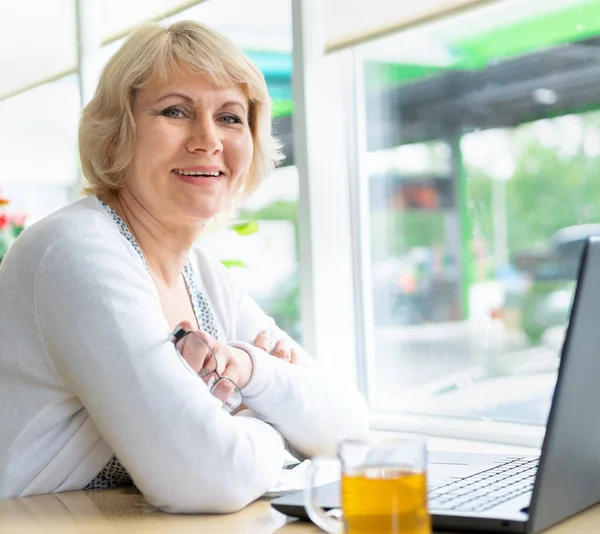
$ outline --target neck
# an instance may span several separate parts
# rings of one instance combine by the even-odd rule
[[[174,287],[181,282],[181,275],[191,249],[199,233],[199,229],[182,226],[174,227],[167,225],[146,208],[127,187],[112,196],[101,199],[114,209],[125,222],[139,245],[142,251],[151,274],[155,281],[170,287]]]

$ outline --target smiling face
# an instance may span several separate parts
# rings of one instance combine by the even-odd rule
[[[134,154],[127,176],[127,187],[146,210],[162,222],[177,224],[202,224],[228,206],[242,184],[252,161],[253,141],[248,121],[249,111],[248,99],[241,87],[216,88],[209,79],[185,69],[172,71],[164,85],[154,81],[137,91],[133,103],[133,114],[136,127]]]

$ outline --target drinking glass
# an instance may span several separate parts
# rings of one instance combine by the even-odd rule
[[[320,528],[331,534],[431,534],[431,521],[427,504],[427,450],[425,436],[403,435],[398,437],[386,438],[369,437],[343,440],[339,445],[337,457],[315,457],[307,471],[307,486],[304,492],[304,504],[310,518]],[[318,504],[315,497],[314,484],[318,470],[333,461],[341,466],[341,519],[334,518],[331,513],[327,514]]]

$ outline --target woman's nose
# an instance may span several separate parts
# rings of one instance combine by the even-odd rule
[[[187,144],[188,151],[196,152],[204,152],[212,154],[222,151],[223,147],[218,126],[211,120],[202,120],[194,121]]]

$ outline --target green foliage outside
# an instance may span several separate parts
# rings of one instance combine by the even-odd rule
[[[516,254],[545,246],[556,231],[567,226],[596,222],[600,222],[600,156],[585,150],[583,142],[574,154],[562,155],[556,148],[543,145],[536,136],[531,125],[525,124],[513,130],[513,149],[515,153],[515,173],[506,184],[506,199],[509,253],[511,258]],[[492,193],[493,179],[481,170],[466,167],[470,217],[477,232],[486,242],[491,243],[493,238]],[[596,131],[600,139],[600,112],[590,112],[580,115],[584,131]]]
[[[297,230],[297,202],[291,201],[278,200],[256,211],[244,210],[244,209],[240,211],[241,218],[245,219],[268,220],[286,220],[292,222]]]
[[[565,155],[552,146],[545,146],[539,139],[532,124],[524,124],[512,130],[511,137],[515,168],[513,176],[506,182],[506,206],[509,258],[513,258],[517,254],[543,248],[557,230],[571,225],[600,222],[600,155],[586,152],[583,142],[574,154]],[[444,216],[443,212],[419,211],[396,211],[379,209],[371,211],[371,252],[373,261],[378,262],[393,257],[401,257],[414,247],[425,247],[445,243]],[[465,162],[464,175],[467,181],[467,214],[476,237],[486,243],[486,254],[491,256],[487,272],[488,279],[495,278],[498,265],[493,264],[494,223],[493,216],[493,177],[483,169],[471,167]],[[582,120],[584,132],[595,131],[600,140],[600,111],[578,115]]]
[[[259,223],[255,218],[249,217],[248,219],[240,222],[234,223],[229,226],[229,229],[241,236],[253,235],[259,231]],[[222,259],[221,262],[225,267],[230,268],[234,267],[245,268],[249,267],[242,260],[235,258]]]
[[[278,325],[296,340],[301,342],[300,308],[300,287],[299,272],[295,275],[281,281],[277,287],[271,299],[267,302],[260,303],[267,313],[273,317]],[[240,215],[242,219],[259,221],[264,220],[287,221],[292,222],[294,229],[296,248],[298,244],[297,202],[278,200],[256,211],[241,210]]]
[[[444,243],[444,214],[440,212],[416,211],[405,211],[407,212],[377,210],[371,212],[371,248],[372,261],[377,262],[390,257],[400,257],[408,252],[412,247],[427,247],[435,243]]]

